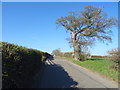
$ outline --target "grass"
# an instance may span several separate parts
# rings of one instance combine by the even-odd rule
[[[118,81],[118,71],[117,71],[112,68],[111,67],[113,63],[110,61],[104,58],[92,58],[85,61],[79,61],[73,59],[73,58],[61,57],[72,62],[83,67],[85,67],[92,70],[93,71],[97,72],[102,75],[109,78],[113,79],[114,81]]]

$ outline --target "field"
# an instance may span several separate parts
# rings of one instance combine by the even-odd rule
[[[72,58],[61,57],[72,62],[76,64],[89,69],[100,74],[105,77],[106,77],[115,81],[118,81],[118,71],[117,71],[112,68],[111,67],[113,63],[113,62],[110,61],[104,58],[92,58],[88,60],[84,61],[77,61]]]

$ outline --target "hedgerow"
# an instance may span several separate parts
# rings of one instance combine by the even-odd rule
[[[39,70],[41,69],[42,62],[51,55],[49,54],[48,53],[37,50],[24,47],[12,44],[5,42],[1,42],[0,45],[2,45],[2,87],[5,88],[22,88],[27,86],[29,82],[34,76],[38,71]]]
[[[109,57],[107,58],[113,62],[113,65],[111,67],[117,70],[119,69],[120,57],[120,48],[115,48],[113,49],[108,51]]]

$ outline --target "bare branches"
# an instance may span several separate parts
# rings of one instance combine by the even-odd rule
[[[74,11],[70,12],[68,16],[62,17],[58,19],[57,18],[56,24],[60,25],[66,28],[66,30],[67,30],[73,33],[74,37],[74,39],[72,35],[72,43],[76,43],[76,42],[80,45],[84,44],[85,45],[89,45],[88,42],[90,41],[86,38],[95,38],[102,41],[106,40],[110,41],[112,40],[110,34],[112,33],[110,29],[112,27],[116,25],[117,25],[117,21],[116,19],[112,17],[108,17],[106,13],[105,14],[101,8],[97,8],[90,5],[84,8],[84,11],[78,12]]]

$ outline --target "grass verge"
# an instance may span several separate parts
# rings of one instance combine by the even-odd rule
[[[115,81],[118,81],[118,71],[115,70],[111,68],[111,65],[114,64],[110,61],[106,59],[102,58],[92,58],[88,60],[84,61],[78,61],[72,58],[62,57],[63,58],[66,60],[68,60],[78,65],[89,69],[93,71],[97,72],[102,75],[111,79]]]

